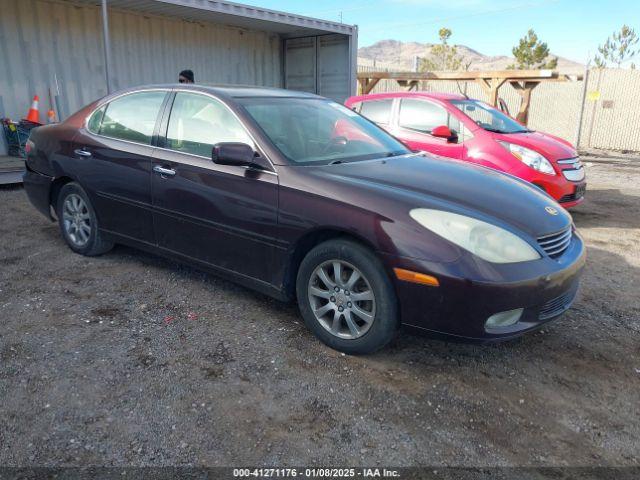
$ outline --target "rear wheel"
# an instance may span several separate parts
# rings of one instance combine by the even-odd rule
[[[384,346],[392,339],[398,328],[397,301],[392,286],[380,261],[370,250],[354,242],[346,240],[332,240],[321,244],[312,249],[302,261],[298,274],[296,287],[298,303],[305,322],[318,338],[330,347],[346,353],[359,354],[370,353]]]
[[[113,243],[104,239],[98,228],[98,221],[94,210],[85,191],[74,181],[63,186],[58,194],[56,211],[62,236],[70,248],[77,253],[88,256],[93,256],[105,253],[113,247]]]

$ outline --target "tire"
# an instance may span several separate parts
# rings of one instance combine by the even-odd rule
[[[68,246],[75,252],[87,256],[95,256],[103,254],[112,249],[114,244],[103,237],[98,228],[98,222],[96,214],[86,193],[79,184],[72,182],[64,185],[59,192],[57,199],[56,211],[61,234]]]
[[[383,347],[393,339],[399,327],[397,300],[393,287],[381,262],[372,251],[353,241],[340,239],[327,241],[318,245],[309,252],[303,260],[298,271],[296,283],[296,292],[299,308],[307,326],[323,343],[336,350],[350,354],[365,354],[373,352]],[[338,282],[336,272],[336,263],[340,264]],[[359,276],[354,283],[352,282],[355,271]]]

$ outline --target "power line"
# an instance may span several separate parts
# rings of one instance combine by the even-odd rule
[[[397,27],[407,27],[427,25],[441,23],[461,19],[493,14],[522,9],[538,7],[550,3],[557,3],[562,0],[545,0],[540,2],[524,4],[498,9],[472,13],[450,17],[446,17],[425,22],[413,23],[365,23],[363,22],[360,27],[363,30],[374,27],[378,28],[382,25],[384,25],[386,29]]]
[[[350,8],[338,8],[310,11],[302,15],[310,16],[317,15],[325,13],[335,13],[356,11],[360,10],[369,9],[372,5],[376,3],[380,3],[381,0],[376,1],[360,2],[355,4],[355,6],[352,5]]]

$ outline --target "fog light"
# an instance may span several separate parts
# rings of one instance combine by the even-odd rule
[[[503,327],[510,326],[518,322],[523,312],[524,308],[516,309],[495,314],[488,318],[485,324],[485,328],[490,328]]]

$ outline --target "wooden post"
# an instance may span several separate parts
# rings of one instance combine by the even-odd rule
[[[380,80],[379,78],[367,78],[360,77],[358,80],[359,90],[359,94],[364,95],[370,93]]]
[[[358,77],[360,78],[357,78],[358,86],[358,90],[357,94],[359,95],[362,95],[366,87],[367,82],[368,84],[368,79],[366,78]]]
[[[507,79],[499,78],[478,78],[477,80],[483,89],[487,94],[489,98],[488,103],[496,108],[498,105],[498,91],[500,87],[504,84]]]
[[[417,90],[418,84],[419,86],[419,81],[417,80],[397,80],[398,85],[402,87],[407,89],[407,91]]]
[[[511,81],[510,83],[521,97],[521,102],[519,111],[517,115],[516,120],[526,126],[528,122],[528,117],[532,90],[541,82],[533,81],[525,81],[521,82],[515,81]]]

